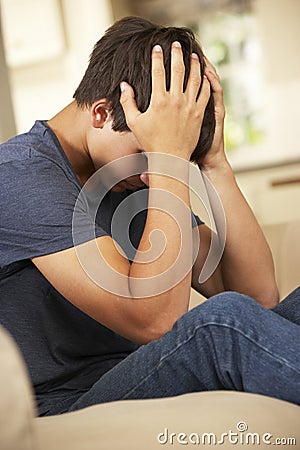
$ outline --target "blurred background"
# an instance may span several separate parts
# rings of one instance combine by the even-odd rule
[[[226,120],[226,150],[241,188],[262,224],[278,223],[300,218],[300,0],[29,0],[0,0],[0,143],[17,133],[26,132],[37,119],[48,119],[70,102],[74,91],[83,75],[93,46],[112,22],[127,15],[138,15],[164,25],[188,26],[196,33],[204,51],[217,68],[222,80],[227,113]]]

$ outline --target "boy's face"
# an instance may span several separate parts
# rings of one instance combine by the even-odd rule
[[[143,152],[139,143],[132,132],[116,132],[112,130],[110,121],[107,121],[101,131],[101,142],[97,143],[94,140],[94,152],[90,147],[90,154],[97,169],[101,168],[110,163],[114,162],[112,172],[111,174],[114,179],[122,181],[117,182],[111,190],[115,192],[120,192],[127,189],[132,190],[144,186],[144,184],[140,178],[140,173],[133,175],[128,175],[137,171],[135,165],[135,157],[125,161],[119,158],[122,158],[131,155],[139,154]],[[117,160],[120,160],[120,164],[117,164]]]

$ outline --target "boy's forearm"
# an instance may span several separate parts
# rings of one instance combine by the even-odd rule
[[[130,268],[129,280],[132,297],[149,297],[149,307],[147,311],[149,318],[160,317],[161,320],[169,323],[169,328],[188,309],[191,281],[192,253],[192,231],[188,180],[189,174],[189,162],[177,159],[170,167],[170,156],[155,158],[152,154],[149,163],[149,195],[147,219],[144,230],[138,249],[138,253]],[[181,175],[176,177],[176,173]]]
[[[222,164],[208,170],[204,170],[204,173],[217,191],[224,209],[226,220],[226,240],[224,252],[221,262],[222,275],[224,286],[226,290],[234,290],[251,296],[263,305],[267,307],[275,306],[278,300],[278,292],[276,284],[273,260],[271,252],[260,227],[252,211],[240,190],[235,179],[233,172],[228,162],[224,161]],[[206,179],[206,184],[208,192],[212,190]],[[214,205],[212,202],[212,208],[214,211]]]

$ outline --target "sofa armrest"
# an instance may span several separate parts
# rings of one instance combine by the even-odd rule
[[[33,396],[29,379],[23,360],[15,343],[9,334],[0,325],[0,400],[0,450],[35,450],[33,431],[33,420],[35,413]]]

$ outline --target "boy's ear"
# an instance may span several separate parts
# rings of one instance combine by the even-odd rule
[[[91,123],[94,128],[103,128],[104,125],[109,115],[110,106],[106,99],[102,99],[92,104],[91,110]]]

